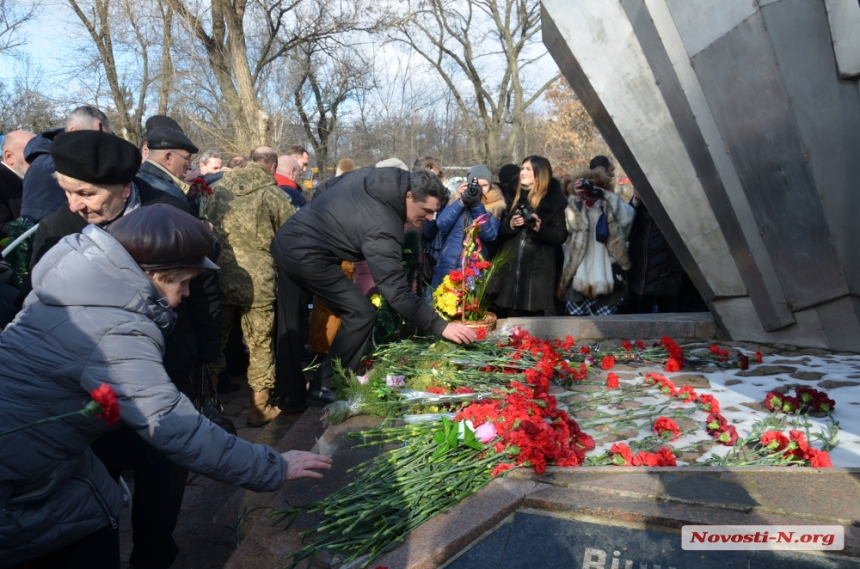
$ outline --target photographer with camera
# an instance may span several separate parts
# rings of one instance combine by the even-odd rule
[[[502,221],[501,232],[505,240],[501,251],[508,251],[510,261],[498,272],[499,294],[495,302],[500,317],[517,316],[539,316],[554,315],[553,288],[557,276],[554,247],[564,242],[567,237],[564,218],[566,201],[559,182],[552,177],[552,166],[546,158],[539,156],[529,156],[523,161],[518,184],[515,185],[514,200]]]
[[[589,165],[589,169],[564,179],[563,184],[569,203],[565,213],[569,237],[564,247],[565,253],[564,269],[556,291],[557,297],[566,302],[566,312],[570,315],[608,315],[615,314],[626,290],[626,272],[631,266],[627,250],[627,240],[636,210],[615,194],[614,162],[606,156],[596,156]]]
[[[489,214],[480,225],[479,237],[484,244],[493,241],[499,236],[500,218],[504,212],[506,204],[500,190],[491,186],[492,174],[486,166],[477,165],[470,168],[466,177],[467,182],[462,183],[451,197],[447,206],[438,214],[435,224],[442,237],[443,243],[430,285],[434,290],[451,271],[460,268],[463,245],[463,231],[476,219],[485,214]],[[486,250],[481,250],[482,256],[487,259]]]

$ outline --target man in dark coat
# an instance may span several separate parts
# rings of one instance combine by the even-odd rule
[[[24,149],[28,141],[36,135],[28,131],[16,130],[5,135],[0,146],[0,239],[8,235],[7,225],[21,216],[21,205],[23,189],[23,179],[30,165],[24,159]]]
[[[166,192],[180,199],[186,199],[188,186],[183,179],[186,173],[193,168],[192,156],[198,152],[198,148],[182,132],[172,128],[160,126],[149,132],[147,136],[147,145],[149,150],[148,159],[141,166],[139,176],[155,188]]]
[[[334,401],[332,360],[338,357],[345,368],[357,370],[363,350],[372,332],[376,317],[376,309],[341,269],[341,261],[367,261],[374,280],[382,294],[394,309],[418,328],[458,343],[469,343],[475,339],[475,333],[463,324],[447,322],[411,290],[402,266],[402,248],[405,221],[419,228],[436,214],[446,194],[438,176],[427,171],[411,173],[395,168],[377,168],[362,176],[345,176],[342,181],[312,201],[283,225],[272,244],[272,253],[282,272],[279,286],[286,289],[279,299],[296,299],[288,309],[289,354],[278,360],[286,362],[290,376],[281,404],[281,409],[299,408],[305,404],[320,405]],[[302,318],[301,293],[303,289],[315,295],[343,321],[329,352],[316,372],[307,393],[301,366],[301,357],[307,320]]]
[[[156,204],[168,204],[189,214],[187,202],[150,186],[135,175],[141,159],[137,148],[118,137],[94,131],[82,131],[58,135],[50,151],[57,169],[57,180],[68,197],[67,202],[41,221],[35,235],[33,265],[64,236],[80,232],[90,223],[105,227],[138,207]],[[172,537],[184,493],[187,471],[156,452],[129,428],[121,428],[108,433],[93,444],[93,450],[115,478],[124,470],[135,469],[135,492],[132,511],[134,549],[130,562],[132,567],[169,567],[178,552]],[[191,294],[176,308],[177,318],[172,331],[165,335],[164,367],[169,377],[180,391],[190,398],[194,396],[190,379],[197,362],[214,362],[220,350],[220,291],[215,273],[194,278],[190,283]]]
[[[21,215],[29,218],[36,222],[55,211],[66,202],[65,194],[53,176],[55,171],[53,159],[50,154],[51,144],[58,135],[66,131],[93,130],[108,133],[112,133],[109,121],[103,112],[93,106],[85,105],[74,109],[67,119],[65,127],[44,131],[30,141],[25,148],[24,156],[30,167],[23,181],[23,190]]]

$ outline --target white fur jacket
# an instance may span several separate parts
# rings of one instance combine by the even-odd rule
[[[575,195],[571,193],[565,213],[569,237],[563,247],[565,256],[563,272],[557,288],[557,296],[561,299],[565,298],[568,287],[589,298],[612,293],[613,287],[612,262],[616,263],[625,271],[631,268],[631,264],[627,251],[627,240],[635,214],[635,209],[610,191],[606,191],[604,200],[599,200],[590,208],[584,201],[579,209],[575,203]],[[595,228],[601,213],[601,206],[606,215],[609,229],[609,238],[605,244],[596,241]],[[590,177],[580,174],[570,178]],[[606,189],[610,190],[611,184],[606,184]]]

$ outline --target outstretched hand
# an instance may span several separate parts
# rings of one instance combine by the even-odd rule
[[[302,478],[323,478],[322,474],[314,470],[319,469],[330,469],[332,462],[331,458],[306,451],[293,450],[282,453],[282,457],[286,460],[288,465],[286,479],[291,480]]]
[[[442,333],[442,336],[446,339],[459,344],[469,344],[477,339],[476,333],[466,325],[454,322],[450,322],[445,328]]]

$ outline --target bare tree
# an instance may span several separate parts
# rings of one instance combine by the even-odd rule
[[[523,79],[530,66],[546,52],[541,50],[532,57],[529,49],[536,41],[540,26],[540,3],[533,0],[408,0],[408,9],[395,38],[422,56],[452,94],[465,119],[464,128],[468,131],[473,158],[493,167],[514,158],[523,135],[522,119],[525,112],[558,77],[536,81]]]
[[[14,0],[0,0],[0,53],[13,51],[17,48],[25,44],[26,40],[21,36],[20,32],[23,25],[35,17],[37,12],[38,4],[32,3],[27,6]]]
[[[136,143],[140,140],[143,118],[152,84],[160,78],[162,83],[159,92],[159,110],[166,109],[169,82],[171,70],[169,58],[171,43],[170,29],[172,18],[170,10],[159,10],[159,5],[149,5],[133,0],[66,0],[91,38],[95,53],[93,64],[99,77],[103,77],[112,106],[109,110],[115,130],[124,138]],[[159,43],[162,47],[162,58],[153,65],[149,58],[149,52]],[[98,102],[103,94],[97,80],[92,99]]]
[[[302,46],[315,43],[333,35],[364,27],[362,15],[371,13],[362,0],[344,3],[327,0],[256,0],[250,3],[246,0],[209,0],[198,8],[183,0],[164,0],[188,26],[206,54],[211,75],[218,86],[222,101],[234,130],[237,146],[247,149],[260,144],[269,143],[272,137],[270,113],[264,108],[259,96],[270,67]]]

